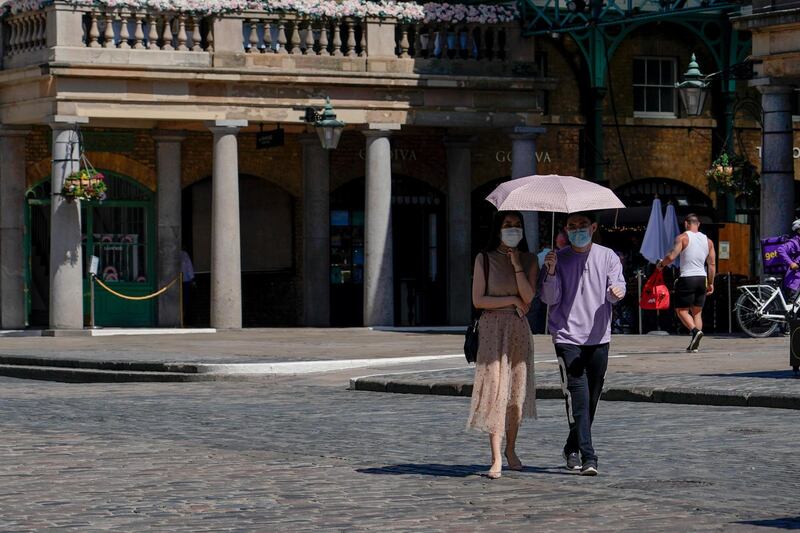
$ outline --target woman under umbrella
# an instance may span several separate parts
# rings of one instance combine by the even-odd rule
[[[522,418],[535,417],[535,395],[533,341],[526,316],[535,295],[538,266],[535,254],[528,253],[522,215],[515,211],[500,211],[495,215],[487,246],[475,260],[472,294],[474,307],[483,311],[479,323],[479,345],[468,427],[490,433],[492,464],[487,475],[491,480],[501,477],[502,461],[501,446],[504,433],[506,437],[505,454],[510,470],[522,470],[522,464],[515,451],[516,438]],[[487,274],[484,265],[488,266]]]

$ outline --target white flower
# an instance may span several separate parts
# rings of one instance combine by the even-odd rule
[[[405,22],[452,23],[492,23],[513,21],[520,17],[515,5],[470,5],[429,2],[424,4],[390,0],[185,0],[65,0],[71,4],[78,6],[98,6],[110,8],[122,8],[163,11],[174,11],[205,15],[247,10],[258,10],[266,12],[292,12],[317,18],[339,19],[344,17],[363,18],[368,16],[397,18]],[[40,10],[54,0],[0,0],[0,8],[15,13]]]

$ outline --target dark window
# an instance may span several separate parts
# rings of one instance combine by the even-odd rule
[[[675,116],[676,102],[676,92],[674,87],[676,76],[676,63],[674,59],[662,58],[635,58],[633,65],[633,81],[634,113],[640,115]]]

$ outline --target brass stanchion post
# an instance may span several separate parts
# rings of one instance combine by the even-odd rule
[[[95,274],[90,272],[90,328],[94,329],[95,327]]]

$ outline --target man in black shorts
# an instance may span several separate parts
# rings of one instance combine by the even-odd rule
[[[697,352],[703,335],[702,310],[706,296],[714,291],[713,283],[716,270],[716,256],[713,243],[708,237],[699,231],[700,221],[696,214],[688,214],[684,221],[686,231],[675,238],[672,250],[662,259],[657,262],[656,267],[660,270],[674,261],[680,255],[680,276],[676,284],[674,304],[678,318],[690,332],[691,339],[686,352]]]

